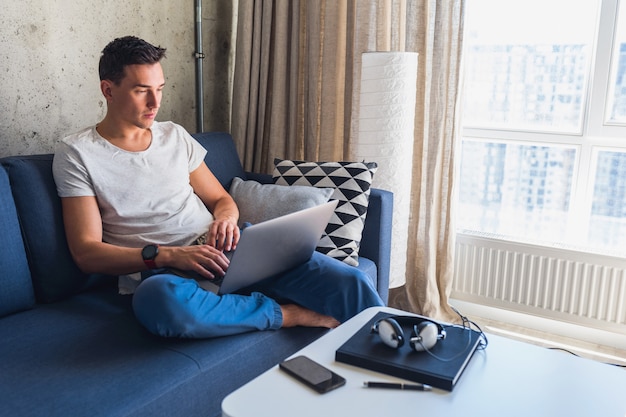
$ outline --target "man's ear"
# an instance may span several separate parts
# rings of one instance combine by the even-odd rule
[[[102,80],[100,83],[101,92],[108,102],[112,100],[112,88],[113,84],[112,81],[108,80]]]

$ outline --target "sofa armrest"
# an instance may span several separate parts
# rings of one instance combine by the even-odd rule
[[[388,299],[390,275],[390,259],[392,227],[393,205],[393,193],[382,189],[371,188],[368,209],[361,241],[360,244],[359,255],[369,259],[376,264],[377,272],[377,290],[382,299],[386,303]],[[246,172],[247,179],[256,181],[263,184],[269,184],[273,183],[273,179],[271,175],[262,173]]]
[[[390,260],[392,228],[393,206],[393,192],[375,188],[371,188],[368,209],[359,250],[360,255],[373,261],[377,267],[377,291],[386,304],[388,299],[390,276]]]

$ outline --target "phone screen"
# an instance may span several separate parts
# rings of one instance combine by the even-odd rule
[[[299,356],[283,362],[279,365],[280,369],[286,372],[315,390],[320,393],[324,393],[341,386],[345,384],[346,380],[342,377],[326,368],[316,362],[305,356]]]

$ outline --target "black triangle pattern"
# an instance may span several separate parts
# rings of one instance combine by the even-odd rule
[[[338,162],[314,162],[274,159],[275,166],[273,174],[274,183],[284,185],[304,185],[335,189],[330,199],[340,201],[318,245],[317,250],[332,257],[354,266],[358,266],[358,251],[369,201],[370,188],[373,176],[377,169],[377,163],[353,162],[342,161]]]

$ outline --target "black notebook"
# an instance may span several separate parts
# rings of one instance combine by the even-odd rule
[[[425,384],[449,391],[453,390],[467,364],[480,344],[482,339],[479,332],[469,328],[455,325],[444,325],[447,334],[445,340],[439,340],[436,345],[427,352],[414,352],[409,345],[408,340],[413,326],[402,324],[403,331],[407,339],[406,343],[398,349],[394,349],[384,344],[380,339],[379,335],[371,332],[372,325],[376,320],[394,315],[387,313],[379,312],[336,351],[335,359],[340,362],[346,363],[374,371]]]

